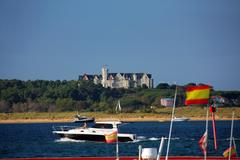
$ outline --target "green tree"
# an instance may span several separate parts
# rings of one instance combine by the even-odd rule
[[[58,98],[56,101],[56,110],[59,111],[74,111],[76,109],[75,104],[76,102],[69,98]]]
[[[0,113],[6,113],[10,112],[10,108],[11,109],[9,105],[6,101],[2,100],[1,102],[0,100]]]
[[[170,87],[168,83],[159,83],[156,88],[159,89],[169,89]]]

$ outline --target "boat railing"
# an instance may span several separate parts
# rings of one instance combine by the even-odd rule
[[[53,126],[53,130],[56,131],[68,131],[68,130],[77,128],[77,126]]]

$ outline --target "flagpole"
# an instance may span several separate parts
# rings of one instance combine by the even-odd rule
[[[119,148],[118,139],[117,137],[116,148],[116,160],[119,160]]]
[[[216,109],[215,104],[212,105],[214,106],[210,106],[210,109],[212,117],[212,125],[213,129],[214,143],[214,147],[216,151],[217,149],[217,135],[216,130],[215,115],[216,110],[215,107]]]
[[[141,160],[142,147],[140,144],[138,148],[139,149],[139,153],[138,160]]]
[[[230,141],[229,148],[233,147],[232,146],[233,132],[234,116],[234,111],[232,114],[231,130]],[[231,150],[228,155],[228,160],[232,159],[231,158]]]
[[[119,160],[119,150],[118,137],[118,127],[115,129],[117,129],[117,133],[116,146],[116,160]]]
[[[157,156],[157,160],[160,160],[161,155],[164,143],[164,137],[161,137],[161,140],[158,153]]]
[[[208,135],[208,106],[207,108],[206,121],[206,127],[205,132],[207,133],[206,136],[206,152],[204,154],[204,160],[208,159],[207,158],[207,149]]]
[[[235,141],[234,137],[232,137],[233,139],[233,144],[236,150],[236,157],[238,157],[236,144]]]
[[[176,86],[174,98],[174,103],[173,104],[172,115],[170,125],[170,129],[168,139],[167,150],[165,160],[168,160],[169,146],[170,148],[171,135],[172,131],[173,121],[175,109],[176,102],[177,90],[177,84]]]

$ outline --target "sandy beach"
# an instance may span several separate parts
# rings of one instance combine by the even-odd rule
[[[65,122],[73,122],[76,112],[39,112],[29,112],[25,113],[0,113],[0,123],[44,123]],[[150,113],[123,113],[117,114],[113,113],[95,112],[83,112],[79,115],[90,117],[94,117],[96,121],[170,121],[172,109],[170,108],[162,108],[156,111],[158,112]],[[206,120],[206,109],[199,107],[182,107],[175,109],[175,117],[186,117],[192,120]],[[235,120],[240,120],[240,107],[231,107],[227,108],[218,108],[215,114],[215,120],[231,120],[233,110],[235,113]],[[209,115],[209,119],[211,119],[211,115]]]
[[[0,120],[0,123],[4,124],[5,123],[54,123],[69,122],[73,122],[73,119],[69,118],[64,118],[66,119],[14,119]],[[127,121],[131,122],[138,121],[160,121],[158,122],[170,121],[170,117],[168,118],[145,117],[141,118],[142,117],[123,118],[110,118],[107,117],[103,118],[96,118],[96,121]],[[205,118],[203,117],[190,117],[189,120],[194,121],[205,120]],[[231,120],[231,118],[216,118],[216,120]],[[240,118],[238,118],[234,120],[240,120]],[[211,120],[211,117],[209,117],[209,120]]]

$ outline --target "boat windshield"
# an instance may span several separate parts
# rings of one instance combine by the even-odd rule
[[[91,128],[98,128],[111,129],[113,128],[113,125],[111,124],[96,124]]]

